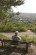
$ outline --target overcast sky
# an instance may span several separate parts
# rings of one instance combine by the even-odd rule
[[[24,13],[36,13],[36,0],[25,0],[25,4],[22,5],[17,7],[18,8],[13,7],[14,12],[19,12],[17,11]]]

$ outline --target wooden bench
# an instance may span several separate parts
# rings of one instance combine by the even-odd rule
[[[2,48],[4,46],[6,46],[6,42],[15,43],[11,40],[7,40],[5,39],[1,40],[0,38],[0,40],[2,44]],[[16,45],[21,44],[26,44],[25,48],[26,46],[26,52],[28,52],[28,48],[31,43],[32,42],[21,42],[21,41]],[[12,43],[12,45],[13,45],[13,44]]]

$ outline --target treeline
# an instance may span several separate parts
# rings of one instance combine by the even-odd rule
[[[36,24],[32,23],[22,22],[8,22],[6,23],[0,23],[0,32],[13,32],[18,30],[20,32],[24,31],[24,32],[28,30],[30,30],[34,32],[36,32]]]

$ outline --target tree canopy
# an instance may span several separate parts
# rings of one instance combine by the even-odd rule
[[[2,7],[6,8],[4,7],[9,8],[11,6],[15,6],[20,5],[24,3],[24,0],[0,0],[0,7]]]
[[[24,0],[0,0],[0,21],[3,20],[3,22],[5,18],[5,20],[10,16],[7,16],[8,15],[7,10],[10,9],[11,6],[16,6],[20,5],[24,3]],[[7,13],[7,15],[5,14]]]

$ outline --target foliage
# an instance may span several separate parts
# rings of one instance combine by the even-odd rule
[[[3,32],[1,31],[5,32],[12,31],[16,31],[17,30],[21,32],[21,31],[25,31],[30,30],[34,32],[36,32],[36,24],[34,22],[34,24],[29,22],[27,23],[26,21],[26,23],[22,21],[23,22],[19,21],[16,21],[15,23],[15,20],[13,24],[13,19],[14,13],[10,11],[11,9],[10,8],[11,6],[15,6],[23,4],[24,2],[23,1],[25,0],[0,0],[0,32]],[[19,12],[15,13],[18,15],[19,15]]]
[[[36,44],[36,37],[33,37],[32,39],[32,43]]]
[[[31,24],[27,23],[21,22],[23,23],[19,22],[21,23],[17,22],[11,22],[3,23],[5,22],[1,23],[0,24],[0,32],[14,32],[15,31],[24,32],[28,30],[30,30],[34,32],[36,32],[36,24],[33,24],[29,23]]]
[[[31,30],[34,32],[36,32],[36,24],[34,24],[31,26]]]
[[[36,44],[36,37],[32,37],[28,35],[23,36],[21,38],[22,40],[20,41],[25,42],[30,42],[34,44]]]
[[[3,32],[6,31],[4,32],[12,31],[12,32],[17,30],[21,32],[22,31],[27,31],[26,26],[25,26],[21,23],[9,23],[11,22],[4,24],[6,23],[3,23],[1,24],[0,22],[0,32],[3,31]],[[23,26],[22,27],[22,25],[23,25]]]
[[[26,35],[21,37],[23,43],[24,42],[31,42],[31,36],[30,36],[26,34]]]
[[[0,39],[10,39],[8,37],[3,35],[4,34],[0,34]]]
[[[0,0],[0,6],[7,7],[7,8],[11,6],[14,6],[23,4],[23,1],[25,0]]]
[[[10,20],[7,18],[11,18],[11,14],[13,17],[13,11],[12,14],[8,13],[7,11],[11,9],[11,6],[15,6],[14,7],[18,5],[22,5],[24,2],[24,0],[0,0],[0,22],[3,21],[1,22],[6,22]]]

